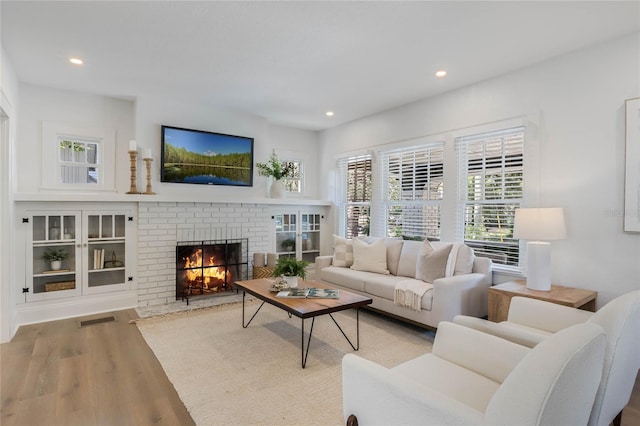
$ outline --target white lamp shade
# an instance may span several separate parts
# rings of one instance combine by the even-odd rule
[[[562,239],[566,238],[566,232],[563,209],[561,208],[520,208],[515,211],[514,238],[526,240],[546,241]]]

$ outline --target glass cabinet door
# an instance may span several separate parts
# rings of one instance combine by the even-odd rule
[[[32,253],[26,257],[27,270],[30,278],[30,287],[26,297],[27,301],[33,301],[73,296],[80,294],[80,286],[78,270],[81,266],[81,244],[75,239],[80,232],[80,219],[79,212],[68,212],[57,214],[45,212],[31,214],[29,220],[28,239]]]
[[[300,236],[301,252],[301,259],[312,263],[315,262],[315,257],[320,254],[320,224],[321,214],[315,214],[301,213],[301,232]]]
[[[87,241],[86,245],[85,268],[87,272],[86,287],[89,294],[123,289],[127,282],[125,269],[126,255],[126,229],[127,215],[123,213],[91,213],[85,213],[84,218],[86,226]]]
[[[276,250],[279,255],[296,256],[297,240],[296,242],[297,226],[297,214],[293,213],[284,213],[275,215],[276,245]]]

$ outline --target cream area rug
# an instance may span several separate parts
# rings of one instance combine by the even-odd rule
[[[162,366],[197,425],[344,425],[342,408],[341,359],[345,354],[354,352],[329,316],[316,317],[306,368],[301,369],[301,320],[296,317],[289,318],[286,312],[265,303],[248,328],[241,328],[242,304],[236,303],[202,310],[137,321],[137,325]],[[430,351],[433,339],[433,333],[395,321],[377,314],[360,310],[360,349],[357,354],[385,366],[391,367]],[[333,314],[346,334],[355,341],[356,331],[355,310]],[[259,304],[255,301],[247,305],[248,315],[252,314]],[[305,322],[305,334],[309,329],[312,321],[308,318]]]

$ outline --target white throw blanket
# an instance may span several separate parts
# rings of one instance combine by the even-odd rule
[[[430,284],[414,280],[405,280],[397,283],[395,287],[394,296],[394,304],[402,306],[408,307],[418,312],[421,310],[422,298],[426,292],[432,288]]]

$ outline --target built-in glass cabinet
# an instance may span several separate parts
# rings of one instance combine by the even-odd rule
[[[64,212],[32,211],[22,220],[28,222],[27,245],[26,267],[27,272],[26,301],[32,301],[124,290],[128,290],[132,279],[127,271],[131,263],[128,239],[133,235],[133,215],[131,211],[84,211],[78,210]]]
[[[318,213],[292,212],[290,213],[279,213],[274,215],[276,252],[280,255],[291,256],[313,263],[320,252],[321,219],[324,217]]]

